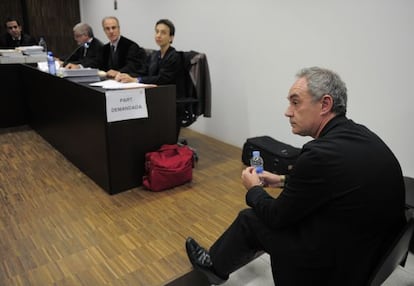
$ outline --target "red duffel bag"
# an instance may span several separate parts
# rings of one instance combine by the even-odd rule
[[[192,180],[193,156],[193,151],[188,146],[175,144],[172,145],[166,144],[156,151],[146,153],[145,158],[145,174],[143,177],[143,186],[152,191],[160,191],[172,188],[183,184]]]

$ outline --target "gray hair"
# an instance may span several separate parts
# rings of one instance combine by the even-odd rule
[[[345,83],[341,79],[338,74],[330,70],[318,67],[312,67],[308,68],[305,68],[301,70],[296,74],[297,78],[305,78],[307,81],[308,89],[314,101],[321,99],[325,95],[330,95],[333,99],[333,103],[332,112],[338,115],[345,115],[347,110],[347,89]]]
[[[83,23],[77,23],[73,28],[73,32],[80,35],[87,35],[89,37],[93,37],[93,31],[89,24]]]

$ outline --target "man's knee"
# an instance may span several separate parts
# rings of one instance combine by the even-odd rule
[[[238,222],[244,225],[248,225],[252,227],[256,227],[258,224],[262,224],[261,220],[260,219],[257,215],[254,210],[250,208],[247,208],[240,211],[236,219]]]
[[[253,210],[254,209],[249,208],[248,208],[241,210],[238,215],[238,218],[241,219],[253,219],[251,218],[257,219],[257,216]]]

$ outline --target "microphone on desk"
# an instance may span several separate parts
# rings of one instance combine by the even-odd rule
[[[70,62],[68,62],[69,60],[80,48],[85,47],[85,51],[88,47],[89,49],[89,43],[84,43],[86,44],[80,45],[67,57],[65,59],[63,63],[63,67],[67,65]]]

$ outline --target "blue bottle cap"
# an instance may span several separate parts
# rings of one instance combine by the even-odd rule
[[[263,166],[258,166],[254,169],[256,169],[256,173],[259,174],[263,173],[264,169],[263,170]]]

